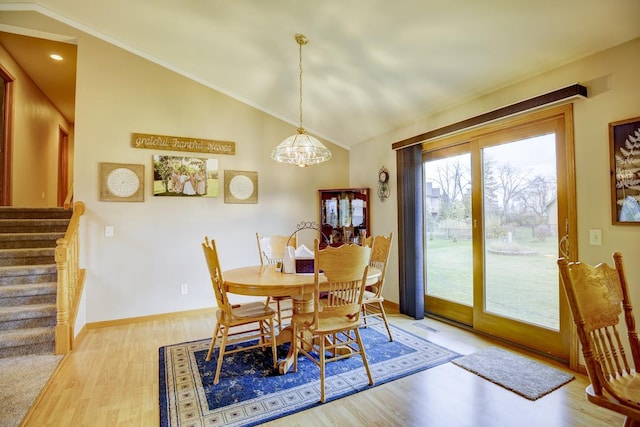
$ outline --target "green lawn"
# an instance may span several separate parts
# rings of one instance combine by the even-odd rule
[[[536,251],[536,255],[506,255],[487,253],[485,260],[485,298],[487,311],[551,328],[558,329],[559,287],[556,259],[557,255],[556,239],[550,237],[543,242],[533,238],[522,237],[517,243]],[[472,258],[471,241],[434,240],[427,241],[427,290],[428,294],[472,306]]]

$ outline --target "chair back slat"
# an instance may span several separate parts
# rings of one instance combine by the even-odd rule
[[[631,371],[617,328],[611,327],[609,328],[601,328],[591,332],[590,336],[597,350],[595,354],[596,359],[601,365],[606,378],[613,378],[623,375],[624,373],[629,374]]]
[[[327,302],[326,306],[342,306],[350,304],[357,304],[360,296],[359,289],[361,279],[347,282],[330,282],[327,294]]]

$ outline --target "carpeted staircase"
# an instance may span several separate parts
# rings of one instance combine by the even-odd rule
[[[55,350],[56,300],[57,274],[54,253],[57,239],[64,237],[73,211],[60,208],[24,208],[0,207],[0,358],[23,355],[44,354],[53,354]]]

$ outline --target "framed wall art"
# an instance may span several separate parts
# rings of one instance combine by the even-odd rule
[[[154,196],[177,197],[218,197],[219,193],[218,168],[218,160],[193,157],[179,157],[175,156],[153,155],[153,168]]]
[[[100,163],[99,172],[99,201],[138,202],[144,202],[144,165],[136,164],[114,163]]]
[[[610,155],[611,195],[612,203],[612,223],[615,225],[640,224],[640,116],[632,119],[609,123]]]
[[[224,203],[243,204],[256,204],[258,201],[258,173],[253,171],[224,170]]]

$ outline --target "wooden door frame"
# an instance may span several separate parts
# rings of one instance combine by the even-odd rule
[[[12,167],[13,125],[13,94],[14,78],[0,63],[0,77],[5,81],[2,105],[1,153],[0,153],[2,169],[0,175],[0,206],[11,206],[12,202]]]
[[[65,201],[69,187],[69,132],[64,129],[63,127],[59,126],[58,151],[58,177],[57,200],[57,206],[60,207],[64,206]]]

